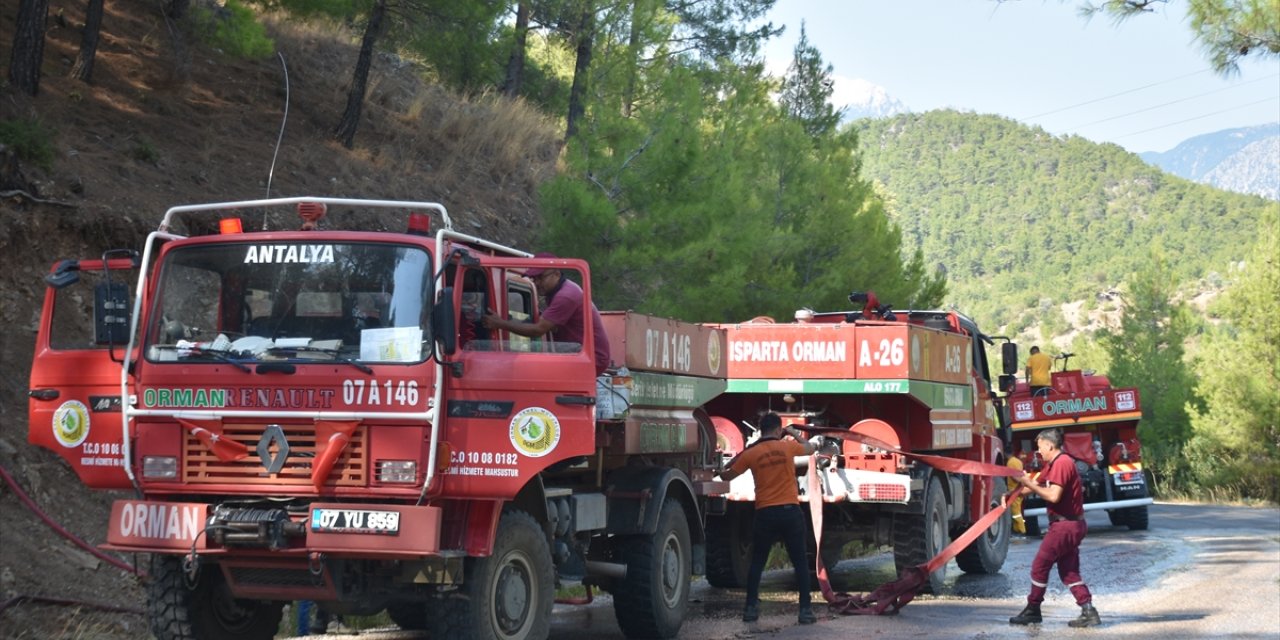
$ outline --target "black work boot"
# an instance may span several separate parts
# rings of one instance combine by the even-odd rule
[[[743,622],[756,622],[759,618],[759,610],[757,604],[747,604],[744,609],[742,618]]]
[[[798,623],[804,625],[809,624],[813,624],[817,622],[817,618],[809,605],[804,605],[800,607],[798,615]]]
[[[1100,625],[1100,617],[1095,607],[1091,603],[1087,603],[1081,606],[1081,613],[1079,617],[1068,622],[1069,627],[1080,628]]]
[[[1010,624],[1023,625],[1042,623],[1042,616],[1039,604],[1032,604],[1028,603],[1022,611],[1017,615],[1009,619]]]

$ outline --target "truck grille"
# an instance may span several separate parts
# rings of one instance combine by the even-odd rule
[[[289,445],[289,453],[283,468],[276,474],[269,474],[256,452],[264,427],[260,425],[224,424],[222,437],[243,444],[250,452],[249,456],[239,461],[228,462],[220,460],[193,435],[185,434],[183,453],[183,479],[188,484],[212,484],[233,482],[237,484],[263,484],[291,486],[311,486],[312,462],[317,454],[314,428],[311,424],[281,425]],[[369,467],[366,426],[357,427],[325,482],[325,486],[366,486]]]

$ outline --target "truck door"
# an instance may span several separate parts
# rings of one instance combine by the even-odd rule
[[[449,391],[447,404],[451,465],[445,472],[446,492],[451,495],[514,495],[530,476],[556,462],[594,452],[595,366],[591,339],[606,339],[602,336],[593,336],[589,315],[583,343],[555,343],[548,338],[526,338],[511,332],[484,329],[479,321],[484,313],[496,313],[517,321],[537,321],[537,296],[531,283],[524,279],[507,278],[508,270],[469,268],[454,288],[458,296],[461,376],[445,376]]]
[[[28,442],[57,453],[69,463],[86,486],[105,489],[130,487],[122,454],[121,363],[127,344],[132,306],[128,289],[137,276],[136,262],[130,257],[107,260],[108,270],[104,270],[104,260],[63,260],[51,270],[34,352],[29,385]]]

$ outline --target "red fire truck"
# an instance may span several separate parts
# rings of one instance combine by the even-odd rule
[[[998,404],[984,346],[989,341],[969,318],[950,310],[894,311],[879,303],[873,294],[854,293],[850,298],[863,311],[818,313],[800,310],[794,322],[779,323],[767,318],[721,326],[728,334],[727,392],[708,405],[724,457],[734,456],[754,439],[754,422],[766,411],[778,412],[786,423],[809,429],[820,443],[818,459],[822,495],[808,494],[805,478],[800,479],[803,500],[822,500],[823,542],[819,552],[826,567],[835,565],[845,544],[853,540],[892,545],[898,570],[924,564],[987,512],[1000,505],[1004,479],[944,471],[905,454],[920,453],[991,464],[1005,464]],[[755,489],[749,473],[732,480],[726,514],[708,518],[708,580],[717,587],[736,587],[745,585]],[[994,573],[1004,564],[1012,530],[1006,515],[956,557],[965,572]],[[833,429],[872,438],[890,450],[842,435],[833,438]],[[927,588],[941,589],[946,567],[931,573]],[[799,458],[798,469],[809,465],[808,458]],[[1008,375],[1017,361],[1005,364]]]
[[[1065,353],[1057,357],[1062,361],[1061,370],[1051,372],[1051,386],[1033,395],[1026,381],[1019,381],[1007,401],[1010,412],[1010,451],[1014,451],[1030,474],[1038,474],[1044,463],[1036,449],[1034,438],[1039,431],[1056,427],[1063,431],[1065,452],[1075,460],[1084,488],[1085,511],[1105,509],[1113,525],[1126,526],[1131,530],[1145,530],[1148,526],[1148,506],[1153,502],[1143,472],[1137,426],[1141,416],[1140,397],[1137,388],[1113,388],[1108,378],[1093,372],[1066,368],[1071,354]],[[1022,511],[1028,535],[1040,535],[1039,516],[1045,515],[1044,501],[1033,495],[1025,499]],[[1017,359],[1016,346],[1012,352],[1013,361]],[[1007,348],[1003,358],[1010,357]]]
[[[703,573],[704,518],[728,484],[713,480],[715,428],[700,408],[724,391],[725,337],[722,330],[625,313],[605,315],[614,366],[597,377],[590,321],[580,344],[528,338],[484,328],[481,313],[535,322],[541,311],[535,285],[521,274],[533,267],[557,269],[582,285],[586,318],[591,310],[589,270],[581,260],[543,258],[455,231],[444,207],[435,203],[316,198],[283,198],[174,207],[139,252],[113,251],[99,259],[61,261],[51,271],[30,381],[30,441],[62,456],[91,488],[133,490],[135,496],[114,502],[105,548],[150,555],[148,593],[152,632],[161,639],[273,638],[287,600],[315,600],[334,613],[370,614],[386,610],[397,624],[438,638],[522,640],[546,638],[557,583],[575,581],[612,592],[618,625],[629,638],[672,638],[687,609],[691,575]],[[81,301],[93,300],[94,318],[84,316]]]

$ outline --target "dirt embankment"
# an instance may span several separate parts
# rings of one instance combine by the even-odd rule
[[[0,120],[34,122],[47,133],[55,154],[51,168],[20,164],[22,190],[53,205],[18,196],[0,199],[0,361],[0,463],[52,518],[93,545],[103,542],[111,495],[86,490],[58,457],[27,445],[27,383],[44,289],[41,276],[59,258],[97,256],[110,248],[138,248],[168,207],[178,204],[306,195],[441,201],[462,230],[525,247],[539,224],[535,188],[554,173],[559,134],[551,121],[526,106],[489,98],[464,99],[421,81],[416,66],[392,55],[377,55],[355,149],[347,150],[332,140],[357,52],[348,33],[332,28],[273,24],[270,29],[289,69],[287,91],[280,58],[238,61],[184,37],[159,15],[157,3],[134,0],[108,1],[92,85],[67,78],[79,47],[83,2],[51,0],[40,94],[34,98],[0,86]],[[62,540],[0,484],[0,602],[19,596],[47,596],[142,608],[144,595],[134,579]],[[0,611],[0,638],[136,638],[148,635],[143,617],[27,602]],[[0,12],[0,33],[13,34],[15,11]],[[272,167],[283,120],[283,139]]]

